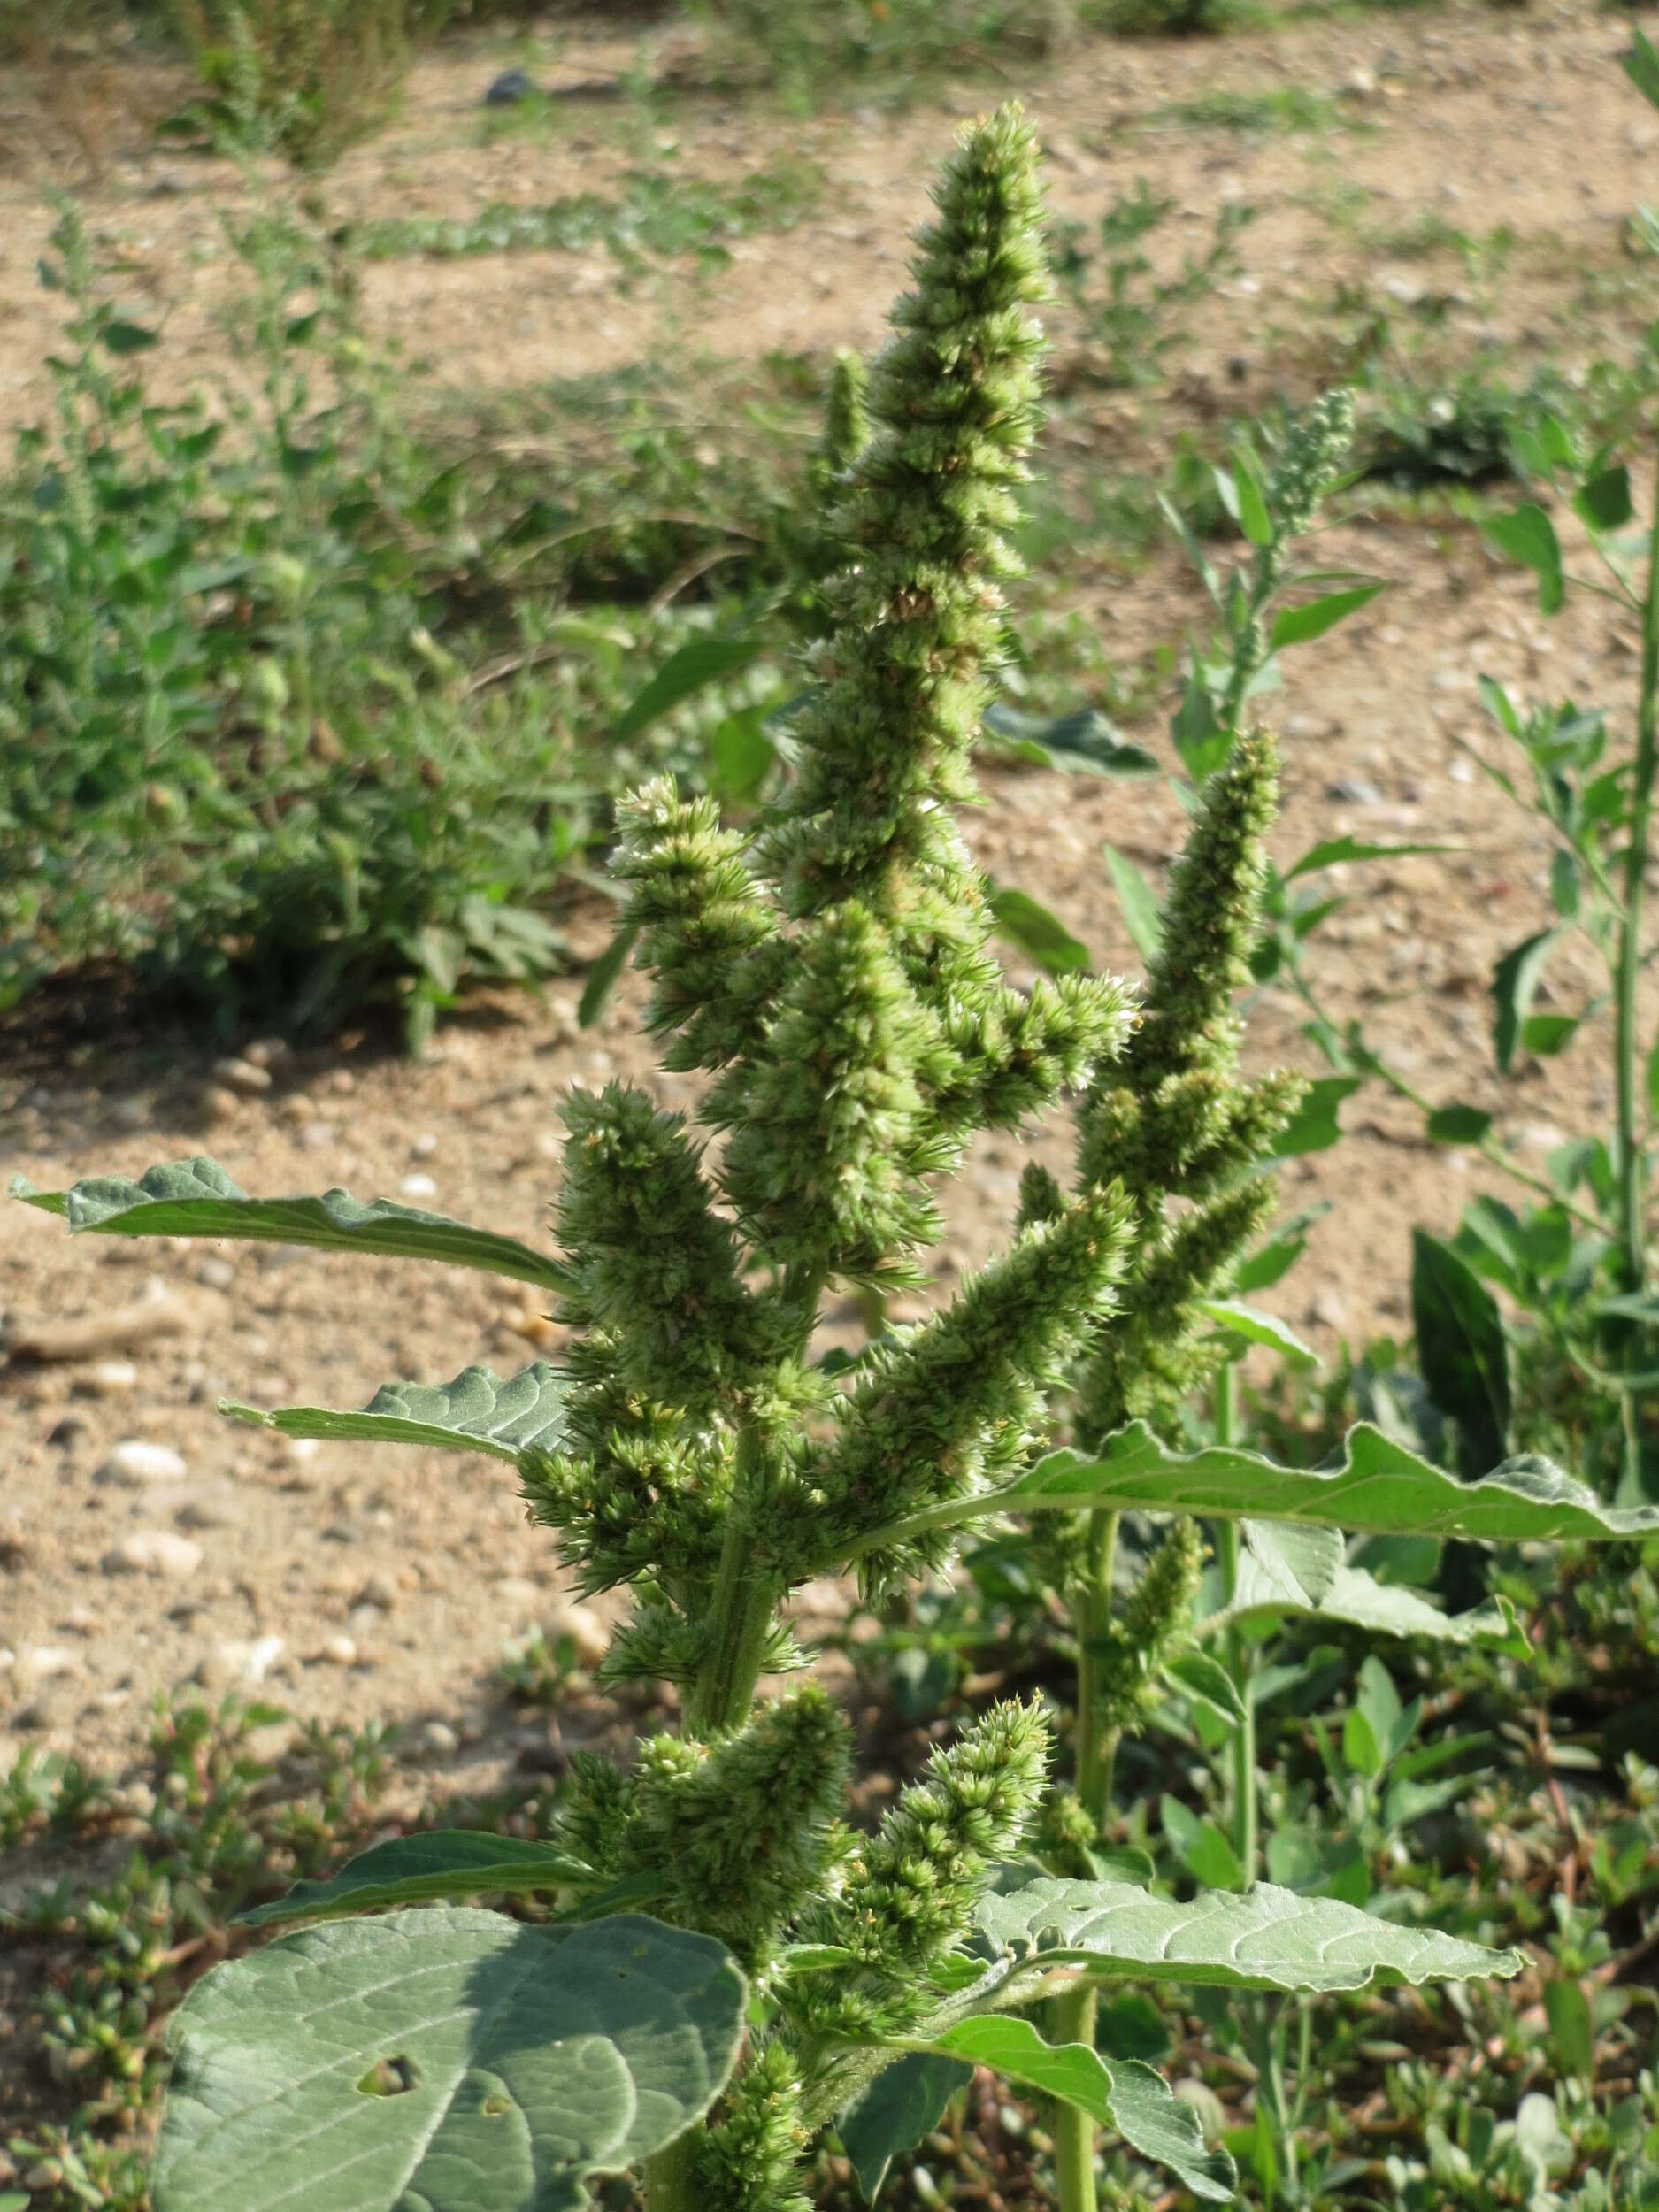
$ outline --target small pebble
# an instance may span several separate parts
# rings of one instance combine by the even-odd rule
[[[180,1580],[187,1578],[199,1568],[204,1556],[203,1548],[189,1538],[165,1530],[136,1530],[119,1539],[102,1560],[106,1574],[142,1574]]]
[[[291,1058],[291,1048],[284,1039],[273,1037],[257,1040],[250,1042],[242,1056],[250,1065],[261,1070],[268,1070]]]
[[[115,1101],[110,1109],[111,1118],[117,1126],[127,1130],[136,1131],[148,1125],[150,1114],[150,1102],[145,1099],[129,1096]]]
[[[544,1622],[544,1634],[549,1644],[555,1647],[567,1637],[572,1643],[577,1664],[589,1671],[598,1666],[609,1652],[610,1636],[600,1617],[587,1605],[572,1601],[556,1605]]]
[[[429,1158],[439,1148],[439,1140],[434,1133],[424,1133],[412,1141],[410,1148],[411,1156],[419,1159]]]
[[[1375,785],[1363,780],[1341,780],[1328,786],[1325,795],[1332,800],[1354,805],[1372,806],[1383,803],[1383,794]]]
[[[438,1186],[431,1177],[424,1173],[411,1173],[403,1178],[399,1186],[400,1194],[410,1199],[431,1198],[437,1194]]]
[[[385,1612],[392,1611],[396,1603],[396,1592],[386,1578],[379,1574],[372,1574],[359,1589],[355,1601],[356,1605],[372,1607]]]
[[[1317,1325],[1339,1331],[1344,1327],[1347,1319],[1346,1308],[1341,1299],[1333,1290],[1327,1288],[1317,1293],[1309,1308],[1310,1318]]]
[[[200,1094],[198,1102],[202,1118],[210,1124],[219,1125],[234,1118],[240,1110],[241,1102],[236,1094],[222,1085],[212,1084],[205,1087]]]
[[[142,1440],[130,1439],[119,1442],[96,1472],[94,1479],[103,1485],[136,1489],[151,1483],[180,1480],[188,1471],[182,1456],[170,1447]]]
[[[318,1655],[320,1660],[341,1666],[350,1666],[356,1663],[358,1656],[358,1647],[351,1636],[342,1633],[335,1633],[326,1638]]]
[[[268,1069],[246,1058],[232,1056],[215,1062],[212,1071],[215,1079],[234,1092],[244,1097],[259,1096],[269,1091],[272,1086],[272,1078]]]
[[[111,1359],[97,1362],[85,1373],[78,1378],[75,1386],[78,1394],[96,1397],[114,1396],[128,1393],[137,1385],[138,1369],[134,1362]]]
[[[229,1288],[234,1280],[235,1271],[233,1263],[221,1258],[210,1256],[200,1261],[195,1271],[196,1280],[205,1286],[222,1291]]]
[[[319,1121],[309,1121],[301,1125],[298,1140],[305,1149],[320,1152],[332,1149],[337,1142],[337,1133],[334,1125]]]
[[[494,107],[515,105],[534,96],[536,89],[534,81],[523,69],[515,68],[499,74],[489,85],[483,96],[483,104]]]
[[[426,1724],[421,1732],[419,1741],[422,1748],[437,1755],[452,1755],[460,1749],[460,1740],[456,1731],[447,1724],[441,1721],[433,1721]]]
[[[58,1420],[48,1432],[47,1442],[61,1449],[71,1449],[83,1440],[89,1432],[90,1425],[85,1416],[72,1409]]]

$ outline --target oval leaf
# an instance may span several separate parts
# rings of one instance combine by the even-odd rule
[[[1294,1602],[1302,1602],[1317,1609],[1330,1591],[1343,1560],[1344,1540],[1340,1531],[1327,1526],[1248,1520],[1241,1525],[1248,1548],[1276,1589]]]
[[[438,1909],[303,1930],[206,1976],[173,2022],[173,2075],[151,2188],[157,2212],[574,2212],[591,2202],[585,2181],[635,2166],[703,2117],[732,2071],[744,2033],[748,1992],[742,1973],[717,1941],[628,1915],[569,1931],[526,1926],[478,1910]]]
[[[1282,610],[1275,618],[1270,637],[1270,650],[1276,653],[1286,647],[1316,639],[1374,599],[1384,588],[1380,581],[1363,586],[1333,592],[1294,608]]]
[[[866,2201],[873,2203],[895,2159],[909,2152],[936,2127],[951,2097],[972,2079],[972,2069],[964,2062],[929,2053],[908,2053],[878,2076],[835,2122],[836,2130]]]
[[[470,1366],[447,1385],[430,1387],[403,1381],[382,1386],[361,1413],[304,1407],[265,1409],[232,1401],[220,1401],[219,1409],[228,1417],[294,1438],[401,1443],[478,1451],[519,1464],[522,1453],[555,1450],[564,1432],[565,1380],[549,1363],[538,1362],[503,1382],[482,1366]]]
[[[1297,1366],[1318,1366],[1317,1357],[1288,1325],[1241,1302],[1232,1299],[1202,1299],[1196,1302],[1197,1310],[1221,1329],[1250,1343],[1270,1347]]]
[[[1553,525],[1543,509],[1529,502],[1509,514],[1489,518],[1481,526],[1485,535],[1500,550],[1512,559],[1532,569],[1537,578],[1540,609],[1546,616],[1556,612],[1564,600],[1564,586],[1561,551]]]
[[[337,1187],[317,1197],[271,1200],[250,1198],[212,1160],[199,1156],[177,1164],[152,1167],[135,1183],[122,1178],[91,1178],[64,1192],[40,1193],[19,1177],[11,1185],[12,1196],[65,1219],[72,1233],[213,1238],[304,1246],[373,1256],[434,1260],[556,1288],[560,1281],[557,1261],[514,1240],[381,1199],[365,1204]]]
[[[1050,910],[1022,891],[996,887],[990,892],[989,903],[999,933],[1049,973],[1084,972],[1092,965],[1088,949],[1071,934]]]

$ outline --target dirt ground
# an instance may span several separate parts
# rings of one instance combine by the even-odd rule
[[[217,1397],[358,1405],[385,1379],[443,1380],[473,1360],[508,1372],[557,1340],[516,1293],[480,1278],[267,1248],[123,1246],[12,1207],[0,1210],[1,1296],[15,1324],[112,1315],[157,1282],[176,1302],[177,1330],[129,1356],[113,1343],[75,1363],[0,1368],[0,1771],[27,1735],[120,1767],[158,1691],[254,1689],[302,1714],[406,1720],[412,1751],[436,1773],[480,1774],[511,1749],[511,1717],[490,1676],[501,1643],[567,1603],[548,1538],[526,1524],[510,1471],[487,1461],[285,1442],[215,1417]],[[1090,42],[1023,89],[1048,148],[1056,205],[1086,215],[1143,174],[1179,202],[1182,242],[1201,243],[1221,202],[1244,197],[1259,213],[1185,372],[1191,389],[1255,384],[1311,344],[1339,286],[1361,284],[1408,311],[1433,280],[1471,349],[1571,362],[1587,284],[1624,299],[1623,219],[1659,185],[1659,135],[1617,67],[1627,28],[1597,6],[1354,16],[1176,45]],[[1348,873],[1352,902],[1320,937],[1311,968],[1334,1014],[1362,1013],[1423,1093],[1486,1106],[1525,1160],[1609,1116],[1610,1082],[1595,1041],[1496,1083],[1487,1051],[1491,964],[1542,917],[1548,848],[1474,765],[1499,752],[1474,687],[1484,672],[1532,698],[1626,701],[1636,673],[1632,626],[1586,599],[1546,626],[1525,580],[1499,566],[1471,532],[1395,517],[1343,525],[1319,549],[1390,581],[1367,613],[1289,659],[1275,717],[1287,755],[1280,860],[1340,833],[1456,846]],[[472,1008],[416,1065],[361,1041],[272,1062],[268,1091],[215,1101],[212,1045],[142,1035],[0,1069],[0,1169],[45,1187],[208,1150],[250,1191],[284,1194],[342,1184],[539,1239],[557,1178],[560,1094],[620,1074],[683,1102],[687,1087],[649,1072],[634,980],[595,1032],[577,1032],[574,987]],[[615,366],[655,351],[686,361],[874,342],[950,119],[983,104],[979,87],[907,112],[775,119],[770,148],[733,104],[687,93],[643,150],[718,177],[787,147],[821,164],[829,182],[796,230],[742,239],[728,269],[623,283],[607,257],[529,254],[377,264],[366,273],[368,318],[459,392]],[[0,437],[42,411],[56,301],[34,283],[58,186],[73,186],[187,369],[217,361],[221,214],[247,185],[228,165],[152,150],[142,127],[178,90],[138,61],[73,96],[18,71],[0,88]],[[1324,1351],[1406,1328],[1410,1225],[1448,1231],[1489,1172],[1473,1155],[1425,1146],[1411,1111],[1371,1091],[1345,1109],[1346,1141],[1285,1171],[1286,1207],[1330,1204],[1302,1263],[1269,1299]],[[444,211],[612,187],[640,153],[638,118],[584,108],[538,142],[483,137],[477,104],[501,50],[448,48],[417,69],[402,117],[318,187],[339,215]],[[1155,872],[1179,841],[1181,813],[1167,790],[996,770],[972,839],[988,869],[1045,899],[1107,965],[1136,969],[1099,856],[1106,839]],[[1125,583],[1086,582],[1077,597],[1125,662],[1198,618],[1189,578],[1161,555]],[[941,1288],[1005,1236],[1022,1158],[1005,1139],[981,1145],[951,1194]],[[1251,134],[1169,120],[1174,103],[1296,86],[1329,96],[1330,128]],[[1520,242],[1500,296],[1463,269],[1390,248],[1432,212],[1481,235],[1507,224]],[[1253,1057],[1310,1064],[1294,1002],[1269,991],[1256,1010]],[[572,80],[626,64],[634,50],[575,27],[556,59]],[[1575,1008],[1593,979],[1573,951],[1551,969],[1552,1004]],[[115,1448],[136,1439],[178,1455],[146,1475]],[[1140,403],[1111,399],[1096,423],[1138,434]],[[1041,1148],[1058,1163],[1067,1139],[1056,1123]]]

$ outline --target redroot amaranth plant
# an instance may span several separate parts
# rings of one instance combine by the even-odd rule
[[[872,427],[831,526],[852,556],[835,583],[794,787],[745,839],[721,830],[714,807],[652,785],[626,810],[620,856],[666,1066],[706,1071],[705,1147],[640,1089],[572,1095],[557,1256],[411,1209],[349,1200],[250,1201],[207,1161],[35,1199],[83,1230],[244,1236],[447,1260],[557,1290],[578,1333],[565,1371],[539,1364],[505,1384],[475,1368],[438,1391],[395,1385],[356,1417],[300,1408],[257,1417],[288,1432],[444,1443],[505,1455],[589,1587],[628,1586],[635,1601],[611,1669],[678,1686],[683,1727],[641,1743],[629,1770],[585,1759],[556,1844],[455,1833],[383,1845],[265,1916],[318,1922],[205,1978],[178,2016],[175,2075],[152,2190],[156,2211],[569,2212],[592,2177],[642,2167],[650,2212],[801,2212],[802,2154],[833,2124],[871,2192],[970,2062],[985,2063],[1110,2127],[1207,2199],[1228,2194],[1232,2168],[1153,2070],[1045,2039],[1021,2013],[1059,1985],[1170,1973],[1224,1986],[1316,1988],[1512,1970],[1517,1960],[1271,1889],[1176,1905],[1129,1884],[1044,1880],[998,1888],[1045,1783],[1046,1728],[1036,1709],[1003,1705],[936,1757],[872,1835],[844,1824],[847,1725],[816,1683],[757,1697],[761,1678],[797,1664],[779,1609],[806,1578],[852,1568],[875,1586],[941,1563],[961,1523],[990,1511],[1120,1509],[1469,1525],[1471,1533],[1606,1533],[1609,1525],[1563,1477],[1509,1475],[1467,1493],[1373,1433],[1365,1480],[1159,1459],[1130,1430],[1131,1460],[1034,1459],[1046,1397],[1099,1337],[1125,1264],[1129,1201],[1117,1180],[1091,1179],[926,1323],[887,1335],[849,1368],[812,1356],[818,1308],[832,1282],[871,1290],[918,1282],[939,1221],[931,1187],[980,1128],[1017,1125],[1118,1051],[1130,1022],[1118,986],[1088,979],[1010,990],[990,954],[987,896],[956,828],[1011,558],[1004,540],[1035,426],[1040,214],[1032,139],[1011,111],[964,135],[868,394]],[[374,1907],[527,1892],[556,1900],[544,1925],[449,1908],[344,1919]],[[1061,2173],[1068,2208],[1091,2200],[1093,2161]],[[911,2070],[903,2099],[870,2093],[895,2065]]]

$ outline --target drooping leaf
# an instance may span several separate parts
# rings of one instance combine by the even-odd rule
[[[1130,1886],[1045,1878],[1010,1893],[982,1898],[974,1916],[979,1936],[998,1955],[1001,1969],[975,1992],[981,2000],[993,1988],[1000,2005],[1020,2001],[1020,1994],[1057,1967],[1076,1969],[1095,1980],[1156,1980],[1195,1985],[1320,1992],[1515,1975],[1525,1966],[1523,1956],[1378,1919],[1331,1899],[1308,1899],[1263,1883],[1241,1894],[1210,1893],[1180,1904]]]
[[[1455,848],[1439,842],[1397,842],[1363,841],[1349,834],[1320,841],[1308,850],[1284,875],[1286,884],[1307,874],[1321,872],[1334,865],[1451,850]]]
[[[604,951],[590,967],[578,1003],[578,1024],[586,1030],[598,1019],[632,954],[641,933],[637,926],[626,925],[617,930]]]
[[[1286,1323],[1235,1299],[1220,1298],[1197,1300],[1196,1308],[1218,1328],[1248,1342],[1270,1347],[1296,1366],[1318,1366],[1317,1356]]]
[[[1634,512],[1628,467],[1623,465],[1611,465],[1581,484],[1574,497],[1574,509],[1588,527],[1599,533],[1617,531],[1631,521]]]
[[[434,1260],[556,1288],[559,1280],[556,1260],[510,1238],[381,1199],[365,1204],[337,1188],[316,1197],[271,1200],[249,1197],[216,1163],[201,1156],[175,1165],[152,1167],[137,1183],[120,1178],[91,1178],[65,1192],[38,1193],[19,1177],[12,1181],[12,1195],[66,1220],[70,1232],[131,1236],[204,1237],[305,1246],[369,1256]]]
[[[1337,1112],[1343,1102],[1361,1087],[1361,1078],[1351,1076],[1318,1078],[1310,1083],[1302,1102],[1291,1120],[1269,1148],[1271,1157],[1293,1157],[1331,1148],[1342,1135]]]
[[[1071,773],[1087,773],[1139,780],[1159,773],[1157,758],[1144,748],[1124,740],[1109,718],[1094,708],[1082,708],[1056,718],[1024,712],[1001,701],[988,707],[983,718],[984,730],[1018,759]]]
[[[1201,1816],[1167,1792],[1159,1801],[1162,1829],[1183,1867],[1207,1890],[1241,1892],[1248,1886],[1245,1871],[1230,1839],[1212,1819]]]
[[[1494,1005],[1494,1053],[1501,1071],[1509,1071],[1547,962],[1560,933],[1552,928],[1536,933],[1503,955],[1494,967],[1491,989]]]
[[[1087,972],[1092,964],[1088,949],[1072,935],[1048,909],[1023,891],[998,886],[992,889],[988,900],[1000,935],[1023,951],[1046,972],[1055,974]]]
[[[1196,2115],[1153,2068],[1133,2059],[1109,2062],[1086,2044],[1053,2045],[1046,2041],[1029,2020],[996,2015],[970,2016],[941,2035],[936,2049],[993,2069],[1006,2078],[1077,2107],[1150,2160],[1172,2170],[1198,2197],[1218,2202],[1230,2200],[1236,2185],[1236,2170],[1225,2149],[1207,2149]]]
[[[528,1894],[572,1886],[597,1886],[599,1878],[590,1867],[550,1846],[479,1831],[436,1831],[386,1841],[355,1856],[329,1879],[299,1881],[279,1901],[253,1908],[237,1916],[247,1924],[334,1918],[396,1906],[488,1894]]]
[[[894,2161],[910,2151],[936,2127],[950,2098],[972,2079],[972,2068],[960,2061],[928,2052],[908,2052],[872,2080],[836,2120],[836,2129],[866,2201],[873,2204]]]
[[[1299,1602],[1317,1610],[1330,1592],[1343,1562],[1344,1539],[1338,1529],[1308,1524],[1246,1520],[1241,1526],[1246,1546],[1272,1586],[1294,1603]]]
[[[1448,1615],[1415,1591],[1397,1584],[1379,1582],[1365,1569],[1340,1564],[1317,1607],[1286,1592],[1281,1582],[1248,1551],[1241,1555],[1233,1600],[1225,1609],[1194,1624],[1201,1637],[1218,1632],[1231,1624],[1252,1624],[1304,1614],[1370,1632],[1463,1645],[1488,1644],[1525,1661],[1532,1650],[1511,1602],[1501,1597],[1464,1613]]]
[[[303,1929],[209,1974],[190,1993],[172,2024],[174,2072],[151,2185],[155,2212],[574,2212],[591,2202],[586,2181],[636,2165],[703,2116],[730,2074],[746,2031],[747,1990],[742,1972],[718,1942],[629,1915],[567,1930],[527,1926],[480,1910],[436,1909]]]
[[[1281,610],[1275,618],[1270,635],[1270,650],[1276,653],[1286,647],[1316,639],[1373,600],[1385,587],[1380,581],[1348,589],[1333,592],[1297,606]]]
[[[1497,1542],[1567,1540],[1603,1541],[1659,1531],[1659,1506],[1610,1507],[1540,1455],[1510,1458],[1480,1480],[1462,1482],[1367,1422],[1356,1425],[1345,1436],[1342,1464],[1321,1470],[1291,1469],[1237,1446],[1213,1445],[1188,1454],[1176,1451],[1138,1420],[1111,1436],[1093,1458],[1069,1450],[1056,1451],[1009,1486],[934,1505],[887,1525],[864,1540],[869,1548],[881,1548],[930,1529],[949,1527],[993,1514],[1104,1509],[1208,1517],[1315,1523],[1356,1532]]]
[[[688,641],[670,656],[626,709],[614,726],[613,740],[619,743],[626,741],[709,685],[729,679],[747,669],[760,656],[759,640],[699,638]]]
[[[1557,612],[1564,599],[1564,583],[1561,551],[1555,528],[1547,513],[1533,503],[1527,503],[1509,514],[1490,518],[1481,526],[1489,541],[1510,558],[1532,569],[1537,578],[1540,609],[1546,616]]]
[[[1448,1246],[1419,1229],[1413,1232],[1412,1312],[1423,1377],[1435,1407],[1458,1423],[1470,1472],[1483,1473],[1504,1457],[1512,1409],[1509,1346],[1495,1299],[1466,1260]]]
[[[549,1363],[537,1362],[504,1381],[482,1366],[467,1367],[448,1385],[427,1386],[403,1381],[384,1386],[360,1413],[302,1406],[268,1409],[222,1400],[219,1409],[231,1417],[294,1438],[390,1443],[463,1449],[488,1454],[518,1464],[523,1453],[555,1449],[564,1431],[565,1381]]]
[[[1162,911],[1156,894],[1141,872],[1113,846],[1108,843],[1103,850],[1129,933],[1143,960],[1149,964],[1156,958],[1162,942],[1163,930]]]

